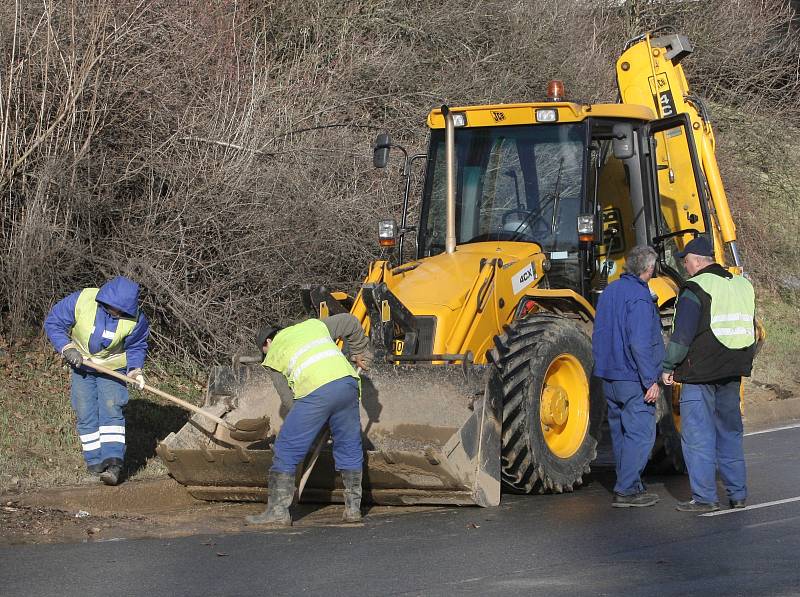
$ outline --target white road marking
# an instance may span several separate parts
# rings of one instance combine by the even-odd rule
[[[707,513],[699,515],[707,517],[723,515],[748,511],[794,502],[800,501],[800,496],[795,497],[769,502],[751,505],[744,508],[730,509]]]
[[[767,526],[773,526],[779,524],[784,524],[788,522],[800,519],[800,516],[792,516],[794,517],[785,518],[759,523],[749,525],[745,525],[744,528],[757,528]]]
[[[749,436],[763,434],[772,432],[785,430],[789,429],[800,428],[800,422],[795,424],[789,425],[773,428],[751,432],[745,433],[744,436]]]

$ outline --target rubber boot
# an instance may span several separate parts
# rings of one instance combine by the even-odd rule
[[[100,475],[105,469],[106,465],[99,463],[87,465],[87,472],[91,475],[96,477]]]
[[[268,480],[269,493],[267,507],[265,511],[259,515],[247,516],[245,520],[247,524],[256,525],[266,525],[272,527],[291,527],[292,521],[289,510],[294,496],[295,486],[295,474],[271,471]]]
[[[111,458],[103,461],[102,465],[106,468],[99,475],[100,480],[106,485],[115,486],[122,482],[122,470],[123,460],[115,458]]]
[[[341,472],[344,488],[344,497],[345,507],[343,517],[343,522],[360,522],[362,518],[360,506],[361,506],[362,490],[362,470],[342,470]]]

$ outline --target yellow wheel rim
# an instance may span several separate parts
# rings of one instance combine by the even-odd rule
[[[551,452],[561,458],[568,458],[575,454],[583,443],[588,429],[590,404],[588,380],[583,367],[577,358],[569,354],[561,354],[552,361],[545,374],[540,404],[540,422],[546,443]]]

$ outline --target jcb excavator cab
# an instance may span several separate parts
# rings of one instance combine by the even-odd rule
[[[548,280],[558,279],[553,287],[580,288],[580,271],[577,261],[579,244],[576,218],[589,210],[585,196],[587,122],[575,122],[532,125],[528,123],[503,126],[469,127],[472,111],[457,112],[463,125],[456,131],[457,196],[456,203],[456,245],[486,242],[532,242],[551,255],[551,268],[548,272]],[[428,156],[418,242],[418,259],[445,252],[446,163],[445,156],[445,130],[432,129]],[[511,118],[509,107],[499,106],[490,111],[501,122]],[[539,108],[539,117],[550,118],[558,109]]]
[[[462,126],[456,128],[456,245],[501,241],[536,243],[550,259],[545,281],[550,288],[569,288],[591,300],[611,280],[619,276],[626,251],[636,244],[650,244],[662,249],[662,264],[672,281],[679,284],[686,275],[674,254],[688,239],[711,229],[703,176],[688,117],[683,115],[655,121],[651,111],[637,111],[626,105],[628,115],[603,105],[593,107],[575,121],[468,128],[471,109],[454,109]],[[417,243],[417,260],[445,252],[446,175],[444,129],[432,129]],[[490,111],[501,123],[510,120],[518,106],[491,106]],[[536,109],[537,117],[556,119],[565,106]],[[663,150],[659,140],[672,139]]]
[[[563,88],[553,84],[549,99],[543,102],[434,109],[428,116],[430,140],[427,153],[411,156],[404,150],[405,195],[400,225],[382,221],[379,233],[381,246],[399,245],[393,259],[371,263],[366,279],[353,296],[310,285],[301,295],[311,317],[350,311],[369,335],[377,358],[374,369],[362,376],[366,496],[378,503],[436,503],[497,505],[502,482],[519,492],[567,492],[582,484],[594,457],[605,403],[593,383],[590,339],[596,299],[607,283],[620,275],[625,254],[635,244],[652,244],[659,250],[661,275],[649,283],[668,329],[682,272],[674,253],[697,234],[709,234],[723,263],[726,242],[736,265],[735,234],[713,155],[713,135],[700,101],[690,95],[679,62],[691,49],[683,36],[634,39],[616,64],[622,103],[587,105],[565,101]],[[197,496],[218,499],[263,499],[274,436],[256,445],[242,444],[194,419],[182,431],[165,439],[158,450],[173,475]],[[233,367],[215,369],[205,406],[234,419],[269,416],[276,434],[282,420],[279,398],[258,367],[235,362]],[[411,171],[421,163],[425,172],[414,259],[404,260],[403,242],[414,229],[409,224]],[[313,499],[340,499],[329,452],[324,451],[304,494]],[[676,441],[680,420],[670,395],[658,413],[666,454],[677,458]],[[386,133],[376,139],[374,165],[384,167],[394,146]]]

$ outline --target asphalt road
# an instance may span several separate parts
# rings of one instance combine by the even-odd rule
[[[748,508],[712,516],[697,516],[674,511],[675,502],[688,498],[688,482],[684,476],[650,478],[649,487],[663,498],[653,509],[614,509],[610,507],[611,473],[600,473],[594,482],[576,493],[556,496],[505,496],[497,509],[457,508],[374,518],[361,527],[307,527],[288,531],[258,532],[164,540],[136,540],[65,545],[19,546],[0,550],[0,596],[182,595],[213,596],[308,595],[660,595],[800,595],[800,426],[746,437],[750,495]]]

